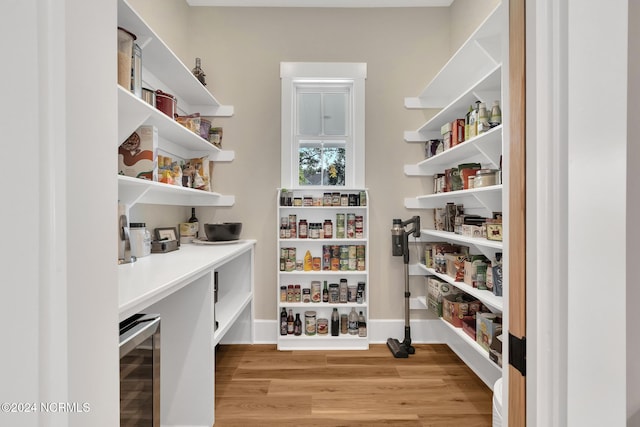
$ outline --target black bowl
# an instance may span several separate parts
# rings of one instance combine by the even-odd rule
[[[224,222],[226,223],[210,224],[204,224],[204,228],[208,241],[227,241],[238,240],[242,229],[242,223],[236,222]]]

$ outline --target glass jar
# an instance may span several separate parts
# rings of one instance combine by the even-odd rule
[[[146,228],[146,223],[129,223],[130,233],[130,237],[131,255],[137,258],[148,256],[151,252],[151,234]]]

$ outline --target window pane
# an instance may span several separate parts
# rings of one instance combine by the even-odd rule
[[[322,185],[322,147],[301,147],[299,149],[299,185]]]
[[[347,134],[346,124],[347,122],[347,103],[348,99],[346,93],[326,93],[324,96],[324,129],[325,135],[339,135],[343,136]]]
[[[316,136],[321,135],[322,129],[322,124],[321,119],[322,115],[321,108],[321,95],[318,93],[298,93],[298,134],[303,135],[312,135]]]
[[[323,185],[328,185],[345,186],[345,168],[346,150],[342,147],[324,147],[323,154]]]
[[[300,141],[299,155],[299,185],[320,186],[345,186],[346,160],[345,141],[333,141],[324,143],[315,141]]]

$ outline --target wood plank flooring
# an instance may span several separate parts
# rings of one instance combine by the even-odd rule
[[[416,345],[416,354],[407,359],[394,359],[385,344],[371,345],[368,351],[277,351],[276,345],[220,345],[216,352],[216,382],[215,427],[255,427],[287,426],[296,427],[327,426],[370,427],[381,426],[414,427],[487,427],[491,426],[492,392],[446,345]]]

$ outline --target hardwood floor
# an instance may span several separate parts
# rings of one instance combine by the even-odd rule
[[[289,426],[293,427],[326,426],[352,426],[357,427],[386,426],[409,427],[443,426],[486,427],[491,426],[492,392],[446,345],[416,345],[416,354],[407,359],[394,359],[386,345],[371,345],[368,351],[277,351],[276,345],[227,345],[218,347],[216,354],[216,390],[215,427]]]

